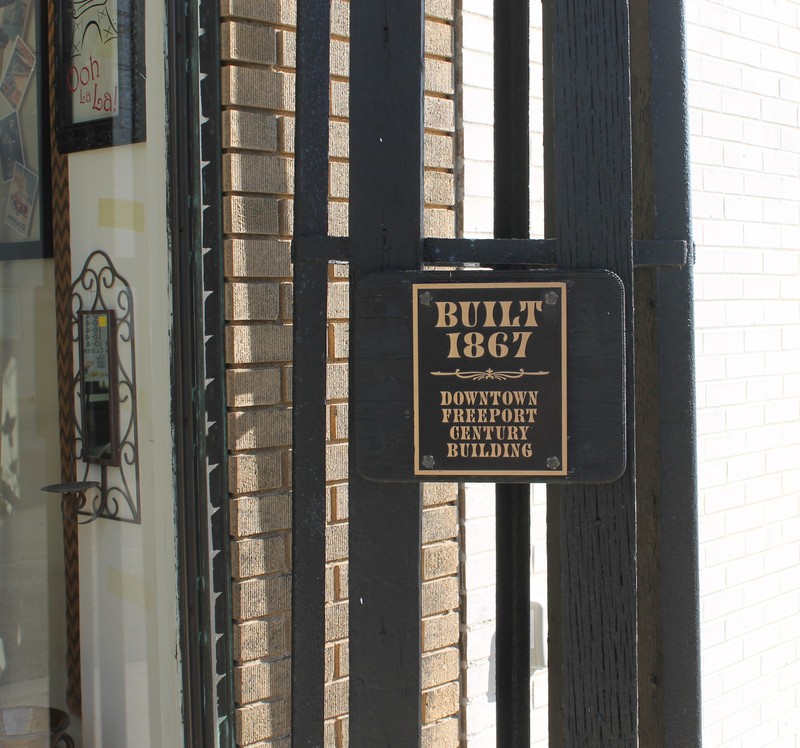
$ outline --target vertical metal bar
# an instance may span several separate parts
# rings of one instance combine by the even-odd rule
[[[496,488],[496,508],[497,582],[496,684],[497,746],[519,748],[530,745],[530,591],[530,484],[498,484]]]
[[[561,712],[551,711],[558,721],[550,726],[556,744],[633,746],[637,744],[636,587],[635,538],[635,490],[633,410],[632,325],[626,330],[627,403],[627,470],[621,479],[610,484],[562,488],[559,493],[559,578],[549,581],[559,585],[560,610],[550,612],[561,629],[562,641],[554,664],[561,698]],[[555,150],[555,214],[561,267],[565,269],[611,268],[623,280],[626,296],[626,321],[632,321],[632,224],[631,129],[627,0],[552,0],[553,135]]]
[[[494,169],[494,232],[496,238],[528,238],[530,225],[529,128],[529,34],[530,20],[528,3],[524,0],[495,0],[494,15],[494,83],[495,87],[494,108]]]
[[[293,493],[292,511],[293,533],[292,555],[293,571],[292,635],[292,744],[298,746],[322,746],[324,741],[325,563],[326,479],[326,359],[327,261],[305,261],[301,255],[295,258],[294,275],[293,444],[302,446],[302,461],[294,458],[292,471]],[[295,236],[326,236],[328,228],[328,177],[330,0],[298,0],[297,20],[296,137],[294,222]]]
[[[424,0],[355,0],[351,1],[350,178],[351,306],[359,280],[371,272],[420,268],[422,240],[424,17]],[[350,744],[354,746],[412,746],[420,744],[421,703],[420,694],[421,611],[420,590],[421,488],[417,484],[367,483],[356,470],[350,453]],[[362,386],[361,373],[351,362],[350,382],[351,392]],[[350,419],[351,445],[360,427],[357,408]],[[359,320],[351,314],[351,338],[361,335]]]
[[[173,357],[173,416],[176,426],[176,452],[178,539],[184,698],[184,739],[187,746],[229,746],[234,744],[231,612],[231,583],[226,430],[225,426],[224,285],[220,184],[221,148],[219,74],[219,4],[203,1],[187,9],[182,3],[168,2],[169,57],[189,63],[169,66],[170,115],[169,170],[172,245],[174,318]],[[199,119],[180,115],[188,110],[204,115]],[[200,26],[208,32],[198,35]]]
[[[563,731],[562,705],[563,701],[561,661],[563,646],[561,623],[562,597],[561,592],[561,544],[562,540],[560,490],[557,486],[548,485],[547,492],[546,548],[547,552],[548,680],[548,740],[550,748],[561,748],[565,745]],[[556,237],[557,210],[556,205],[554,125],[553,116],[553,0],[542,0],[543,101],[544,226],[545,237]]]
[[[235,745],[232,609],[229,494],[228,490],[225,370],[225,291],[221,186],[222,152],[220,76],[214,73],[220,70],[220,9],[216,2],[204,0],[198,4],[196,25],[205,29],[205,33],[197,35],[197,54],[201,121],[199,135],[198,171],[204,197],[202,209],[195,207],[200,225],[199,250],[202,255],[203,279],[203,300],[196,301],[203,306],[205,351],[205,412],[201,430],[206,429],[205,463],[200,466],[200,480],[206,480],[208,499],[206,526],[209,530],[209,542],[202,547],[210,570],[208,588],[204,591],[210,619],[208,649],[212,673],[207,686],[215,706],[211,710],[207,700],[203,712],[217,722],[212,727],[212,733],[220,748]]]
[[[498,484],[496,488],[496,666],[496,700],[497,745],[503,748],[530,746],[530,484]],[[494,165],[494,233],[496,238],[528,238],[530,214],[529,154],[529,8],[527,0],[494,0]]]
[[[660,447],[660,495],[663,713],[664,745],[699,746],[701,741],[701,694],[700,690],[698,526],[694,360],[693,268],[689,262],[683,269],[656,269],[656,335],[657,339]],[[691,248],[691,211],[689,185],[689,136],[684,3],[667,0],[650,0],[651,83],[653,184],[655,207],[655,239],[687,239]]]

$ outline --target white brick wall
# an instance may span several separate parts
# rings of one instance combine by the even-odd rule
[[[689,59],[694,230],[698,247],[696,296],[700,493],[701,632],[705,746],[795,746],[800,744],[800,417],[800,120],[800,40],[798,3],[791,0],[733,1],[690,0],[687,7]]]
[[[463,235],[469,237],[491,237],[493,222],[493,81],[491,76],[493,39],[492,4],[481,0],[463,0],[460,32],[462,45],[462,95],[461,100],[464,158]]]
[[[800,3],[795,0],[687,0],[694,233],[697,246],[696,293],[700,514],[701,628],[704,748],[800,746],[800,118]],[[494,702],[492,656],[494,588],[494,498],[492,486],[469,486],[465,513],[467,678],[465,724],[470,747],[494,745]],[[463,108],[465,181],[463,230],[466,236],[492,236],[492,179],[491,4],[481,0],[463,0],[464,80]],[[544,498],[537,492],[533,507],[533,556],[532,599],[545,604]],[[546,670],[540,670],[533,681],[535,745],[546,745]],[[541,126],[534,115],[532,150],[534,192],[541,183]],[[541,235],[541,200],[532,205],[532,236]],[[540,53],[532,49],[532,80],[540,80]],[[533,84],[532,110],[541,106],[541,88]]]
[[[467,485],[465,496],[462,541],[464,551],[462,581],[464,605],[464,668],[462,736],[469,746],[492,746],[495,741],[494,630],[495,592],[494,500],[493,485]],[[491,237],[493,221],[493,126],[492,35],[491,4],[477,0],[463,0],[460,34],[462,43],[462,84],[461,111],[463,154],[463,201],[462,205],[463,235],[470,237]]]

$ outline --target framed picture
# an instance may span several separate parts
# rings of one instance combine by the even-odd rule
[[[66,153],[145,141],[145,125],[144,12],[142,0],[60,0],[56,4],[56,54],[55,77],[56,135],[60,151]]]
[[[50,219],[50,168],[49,113],[47,83],[46,4],[38,0],[1,0],[0,5],[0,260],[9,260],[48,257],[52,255],[49,231]]]

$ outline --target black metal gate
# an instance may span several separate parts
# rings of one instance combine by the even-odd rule
[[[563,273],[610,269],[622,280],[625,293],[626,470],[620,479],[606,484],[565,484],[550,488],[548,514],[550,649],[550,741],[552,746],[690,746],[700,744],[691,256],[683,22],[680,4],[659,0],[548,0],[544,3],[546,228],[547,240],[529,240],[528,3],[495,0],[495,236],[494,240],[436,240],[423,238],[423,0],[351,0],[350,157],[350,237],[327,237],[330,0],[298,0],[295,213],[293,609],[292,741],[297,746],[322,746],[324,710],[325,422],[326,289],[329,260],[349,260],[352,289],[367,275],[477,262],[493,268],[551,268]],[[357,747],[418,745],[420,738],[420,486],[413,482],[369,483],[358,470],[350,447],[350,744]],[[498,617],[497,648],[498,746],[529,746],[529,485],[512,483],[497,487]],[[369,382],[351,358],[351,400]],[[351,295],[351,351],[364,332]],[[351,446],[364,426],[356,410],[350,422]]]

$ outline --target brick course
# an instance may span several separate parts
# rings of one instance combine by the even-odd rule
[[[292,298],[290,244],[293,222],[294,86],[296,4],[291,0],[221,0],[222,28],[223,167],[226,293],[226,344],[233,585],[238,745],[289,745],[290,600],[291,336]],[[348,556],[347,426],[348,285],[346,267],[331,265],[328,298],[329,339],[327,444],[326,621],[325,746],[332,748],[348,745]],[[424,490],[424,644],[423,667],[425,723],[422,744],[444,748],[458,743],[459,679],[458,649],[459,617],[456,487],[435,485]],[[427,10],[425,125],[425,227],[430,235],[455,235],[453,19],[453,0],[429,0]],[[330,233],[347,235],[349,2],[334,0],[332,5],[330,158]]]

